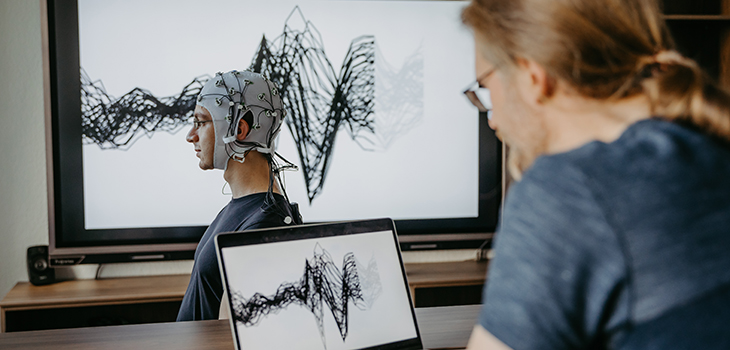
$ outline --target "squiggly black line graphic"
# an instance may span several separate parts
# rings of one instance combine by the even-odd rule
[[[285,121],[297,145],[310,204],[323,187],[338,130],[344,126],[354,140],[362,130],[374,134],[374,121],[372,115],[374,111],[375,64],[375,40],[373,36],[362,36],[353,40],[337,75],[325,52],[321,36],[314,25],[305,19],[299,7],[295,7],[286,22],[283,34],[271,42],[263,37],[250,69],[264,74],[280,87],[282,100],[290,115]],[[295,29],[288,24],[296,12],[304,23],[303,29]]]
[[[423,112],[423,59],[419,48],[397,72],[377,53],[377,45],[373,36],[366,35],[353,39],[338,74],[325,53],[323,41],[315,26],[304,17],[297,5],[286,20],[283,33],[271,42],[264,35],[249,69],[262,73],[278,86],[288,115],[285,121],[295,142],[310,205],[323,189],[338,131],[343,127],[363,150],[385,150],[400,133],[406,132],[419,122]],[[156,131],[177,132],[192,116],[196,96],[209,77],[199,77],[186,86],[179,95],[159,98],[144,89],[136,88],[118,99],[108,96],[101,81],[92,82],[82,69],[81,73],[83,138],[85,144],[95,143],[104,149],[126,149],[141,135],[149,136]],[[375,116],[376,60],[378,60],[379,99],[379,116]],[[289,22],[301,18],[303,28],[296,29]]]
[[[81,69],[82,129],[83,140],[85,144],[94,143],[99,145],[103,149],[126,149],[142,134],[150,136],[157,131],[163,131],[174,133],[181,129],[193,115],[197,95],[209,77],[198,77],[184,87],[181,93],[175,96],[158,98],[142,88],[135,88],[117,100],[108,95],[101,81],[92,82],[83,69]]]
[[[265,295],[257,293],[247,299],[239,292],[235,291],[231,293],[231,302],[233,306],[233,320],[248,327],[257,325],[268,315],[276,313],[292,304],[303,306],[310,310],[313,314],[317,323],[322,341],[326,350],[326,345],[324,329],[324,306],[329,309],[338,327],[341,338],[345,340],[348,334],[348,309],[350,302],[359,309],[368,310],[382,290],[377,265],[372,258],[367,267],[363,266],[358,262],[353,253],[348,253],[344,256],[341,271],[335,264],[329,253],[318,244],[314,248],[313,258],[305,260],[304,274],[299,281],[281,284],[273,295]]]

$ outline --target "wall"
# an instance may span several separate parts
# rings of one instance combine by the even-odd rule
[[[25,261],[26,250],[28,246],[48,243],[47,230],[47,210],[43,95],[40,12],[40,1],[16,0],[0,0],[0,297],[5,295],[17,281],[27,280]]]

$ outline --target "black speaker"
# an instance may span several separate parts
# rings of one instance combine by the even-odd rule
[[[27,264],[29,280],[33,285],[46,285],[55,282],[55,270],[49,265],[48,250],[48,246],[42,245],[40,246],[33,246],[28,248],[27,253]]]

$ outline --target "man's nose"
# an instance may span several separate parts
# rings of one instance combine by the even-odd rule
[[[194,143],[196,140],[197,134],[195,128],[195,126],[193,126],[187,134],[186,137],[186,141],[190,143]]]

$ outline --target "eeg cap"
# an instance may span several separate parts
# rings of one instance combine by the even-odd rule
[[[283,119],[286,114],[277,88],[269,81],[260,74],[247,71],[233,71],[225,73],[218,73],[204,85],[197,99],[197,104],[207,109],[212,118],[215,132],[215,140],[213,166],[217,169],[226,170],[229,158],[243,163],[246,153],[251,150],[255,150],[261,153],[275,154],[275,140],[278,135]],[[237,140],[238,124],[244,116],[249,126],[249,134],[242,140]]]

